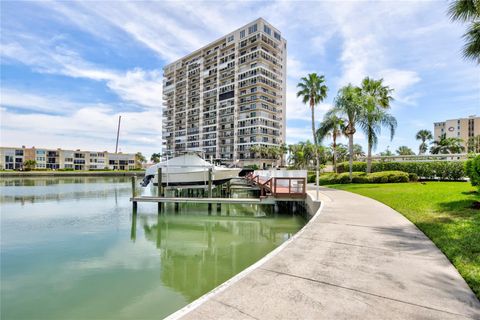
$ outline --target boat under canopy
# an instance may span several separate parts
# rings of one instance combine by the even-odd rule
[[[234,178],[236,178],[241,170],[240,168],[229,168],[213,165],[195,154],[185,154],[159,163],[149,167],[146,171],[145,177],[141,184],[145,187],[153,180],[154,185],[158,185],[158,169],[162,168],[162,185],[167,186],[196,185],[207,185],[209,178],[209,170],[212,169],[212,183],[216,185],[224,183]]]

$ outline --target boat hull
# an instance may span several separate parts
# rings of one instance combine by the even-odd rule
[[[199,170],[199,171],[163,173],[162,176],[162,186],[177,186],[200,185],[208,185],[208,171],[204,170]],[[230,180],[237,177],[241,169],[229,168],[221,168],[223,169],[213,171],[212,184],[217,185],[225,183]],[[158,178],[156,174],[153,180],[153,185],[158,185]]]

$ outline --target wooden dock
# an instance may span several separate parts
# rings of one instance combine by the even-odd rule
[[[158,203],[158,210],[162,210],[163,204],[168,203],[174,203],[177,210],[178,204],[183,203],[208,204],[208,209],[211,210],[212,204],[217,204],[217,209],[223,204],[257,204],[275,205],[280,201],[303,201],[306,196],[306,178],[302,177],[275,177],[267,178],[256,175],[247,175],[243,183],[239,183],[233,186],[233,189],[255,189],[260,190],[260,198],[235,198],[229,197],[232,187],[229,181],[225,189],[227,197],[218,197],[222,193],[217,191],[217,197],[213,196],[212,173],[209,169],[208,184],[204,187],[207,192],[202,192],[203,196],[196,197],[191,193],[186,197],[179,197],[177,192],[174,197],[165,197],[165,188],[162,184],[161,178],[162,176],[161,167],[158,172],[159,181],[156,196],[140,196],[136,195],[137,178],[132,176],[132,196],[130,200],[135,211],[137,207],[137,203],[141,202],[148,203]]]
[[[276,199],[272,197],[250,198],[203,198],[171,197],[167,197],[145,196],[138,197],[134,197],[130,198],[130,201],[134,202],[169,203],[184,203],[207,204],[267,204],[271,205],[276,203]]]

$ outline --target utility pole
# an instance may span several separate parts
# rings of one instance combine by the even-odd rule
[[[121,120],[121,116],[119,116],[118,123],[117,131],[116,142],[115,153],[117,153],[118,149],[119,136],[120,128]]]

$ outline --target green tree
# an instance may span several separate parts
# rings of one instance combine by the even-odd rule
[[[344,116],[346,121],[344,133],[348,136],[349,156],[349,174],[350,180],[352,180],[353,160],[353,137],[356,132],[356,128],[357,122],[360,118],[363,112],[364,105],[361,94],[360,89],[349,84],[339,90],[334,102],[334,107],[328,113],[336,114],[340,116]]]
[[[415,154],[412,149],[411,149],[407,146],[400,146],[396,151],[397,154],[400,155],[415,155]]]
[[[306,142],[299,142],[298,144],[294,144],[289,146],[290,157],[289,158],[289,163],[293,168],[300,169],[307,169],[311,168],[315,160],[315,151],[314,146],[311,142],[307,140]]]
[[[332,141],[333,141],[332,145],[333,163],[333,171],[337,173],[336,165],[337,161],[336,160],[336,156],[337,138],[341,136],[345,129],[345,120],[339,117],[333,113],[327,113],[324,117],[322,122],[321,122],[317,131],[317,137],[319,144],[323,141],[325,137],[329,136],[332,137]]]
[[[463,140],[459,138],[449,137],[451,138],[446,138],[444,134],[439,141],[434,141],[430,151],[433,154],[454,154],[463,152],[465,149],[462,144],[463,144]]]
[[[316,185],[318,186],[319,182],[319,165],[318,146],[315,127],[315,107],[319,104],[326,98],[327,94],[328,88],[325,84],[325,78],[323,75],[319,76],[315,73],[307,74],[307,77],[303,77],[297,85],[299,89],[297,93],[297,97],[301,97],[304,104],[308,104],[311,110],[311,114],[312,132],[315,149],[316,167]],[[318,197],[318,187],[317,188],[317,199]]]
[[[479,155],[472,157],[466,161],[465,166],[465,171],[467,175],[470,179],[472,186],[477,186],[480,193],[480,155]]]
[[[367,77],[362,80],[360,90],[364,106],[359,121],[360,126],[363,130],[367,137],[367,173],[371,173],[372,149],[375,149],[378,142],[378,135],[380,134],[382,126],[390,129],[390,138],[393,139],[393,138],[397,124],[396,119],[384,110],[390,108],[390,103],[394,100],[391,95],[393,91],[390,87],[383,84],[383,79],[377,80]]]
[[[26,160],[23,164],[24,168],[26,171],[30,171],[35,168],[36,164],[37,164],[35,160],[29,159],[31,160]]]
[[[423,130],[419,130],[415,136],[416,140],[420,140],[422,141],[419,147],[419,155],[424,154],[427,152],[428,148],[427,141],[432,140],[433,138],[431,131],[424,129]]]
[[[147,162],[146,158],[145,157],[141,152],[137,152],[135,155],[135,164],[136,168],[142,168],[142,164]]]
[[[367,165],[366,169],[367,173],[371,173],[372,149],[375,149],[378,143],[378,136],[381,132],[381,127],[387,127],[390,132],[390,139],[392,140],[397,126],[397,122],[395,118],[384,110],[376,108],[374,110],[366,109],[359,121],[359,125],[367,136],[368,149],[367,154]]]
[[[380,152],[380,156],[393,156],[394,154],[390,151],[388,145],[387,148],[384,152]]]
[[[338,162],[343,162],[348,160],[349,159],[349,155],[348,146],[344,144],[340,143],[337,146],[337,158]],[[353,148],[355,155],[355,144]],[[354,161],[355,160],[355,156],[353,156]],[[364,156],[364,153],[363,154]]]
[[[288,146],[284,143],[282,143],[279,148],[280,152],[281,160],[281,167],[284,167],[285,163],[284,164],[285,157],[288,152]]]
[[[159,163],[161,158],[161,154],[159,153],[153,153],[150,158],[150,162],[151,161],[154,163]]]
[[[466,59],[470,59],[474,61],[478,64],[480,64],[480,0],[455,0],[449,7],[448,13],[452,21],[457,21],[468,24],[466,33],[463,36],[465,43],[463,50],[463,54]]]
[[[353,157],[354,161],[357,161],[360,157],[364,157],[365,156],[365,152],[363,150],[362,146],[358,144],[354,144],[353,149]]]

